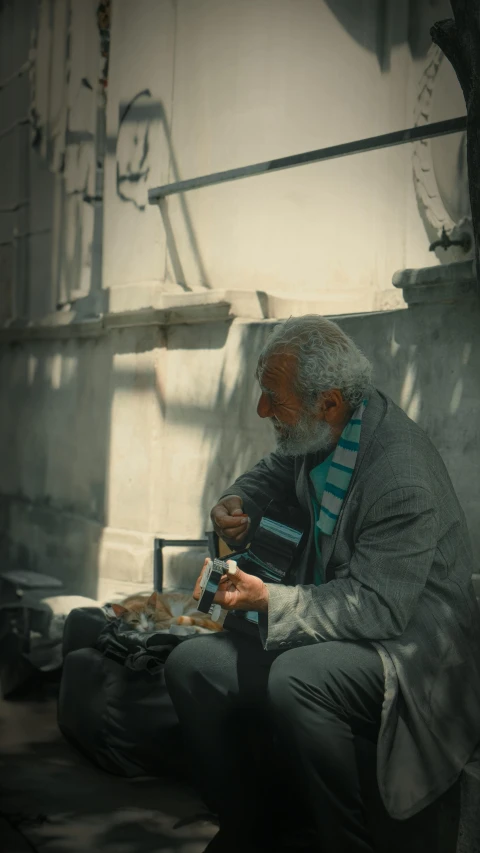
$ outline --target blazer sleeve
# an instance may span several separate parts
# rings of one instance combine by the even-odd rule
[[[227,489],[223,492],[219,499],[229,495],[237,495],[243,499],[243,507],[251,519],[254,526],[259,520],[269,502],[273,500],[277,500],[283,503],[295,502],[295,458],[272,453],[265,457],[249,471],[242,475]]]
[[[335,640],[377,640],[395,638],[403,633],[412,615],[426,582],[437,546],[437,524],[433,497],[427,490],[416,486],[407,486],[389,491],[376,501],[366,515],[349,564],[349,575],[320,586],[287,586],[268,584],[269,592],[268,613],[260,621],[260,631],[265,649]]]

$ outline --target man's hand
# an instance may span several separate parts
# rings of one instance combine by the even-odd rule
[[[242,571],[237,568],[235,574],[225,574],[221,579],[218,590],[212,602],[227,610],[239,609],[237,610],[264,612],[268,611],[268,586],[258,578]],[[199,601],[202,591],[200,585],[203,572],[209,561],[208,557],[204,563],[201,573],[196,583],[193,598]]]
[[[243,502],[241,498],[237,496],[231,495],[224,498],[211,510],[211,518],[216,532],[220,538],[236,542],[241,541],[246,535],[250,526],[250,520],[245,512],[243,512]]]

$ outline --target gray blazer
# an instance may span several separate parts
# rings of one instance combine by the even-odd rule
[[[270,454],[223,492],[241,496],[255,526],[270,500],[300,505],[310,516],[310,534],[299,569],[296,586],[269,585],[269,609],[260,629],[265,650],[336,640],[371,640],[382,659],[385,677],[385,693],[377,754],[377,774],[381,796],[390,815],[401,820],[415,814],[452,786],[480,740],[480,615],[472,585],[473,560],[465,518],[443,461],[425,432],[385,395],[374,390],[364,414],[360,444],[355,470],[333,535],[320,537],[326,584],[319,586],[305,583],[315,551],[313,513],[309,491],[308,472],[323,459],[318,453],[296,458]]]

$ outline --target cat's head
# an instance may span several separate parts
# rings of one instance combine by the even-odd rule
[[[115,603],[111,605],[113,612],[133,629],[142,632],[152,631],[158,628],[165,618],[165,610],[161,605],[161,599],[156,591],[146,600],[134,600],[125,605]]]

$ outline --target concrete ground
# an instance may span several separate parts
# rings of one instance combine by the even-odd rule
[[[1,853],[106,853],[201,853],[216,830],[216,826],[201,816],[205,809],[193,790],[167,778],[142,778],[130,780],[110,775],[92,765],[64,740],[56,725],[56,684],[44,684],[33,695],[15,700],[0,700],[0,849]]]
[[[56,683],[44,683],[21,699],[0,700],[0,853],[201,853],[218,828],[209,820],[202,803],[189,786],[165,777],[126,779],[109,774],[93,765],[63,738],[56,723]],[[456,853],[480,853],[479,814],[480,792],[480,753],[467,785],[463,784],[463,815]],[[440,843],[439,849],[451,850],[448,807],[441,818],[445,826],[445,848]],[[396,845],[390,837],[388,849],[408,849],[408,845]]]

